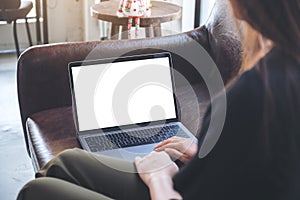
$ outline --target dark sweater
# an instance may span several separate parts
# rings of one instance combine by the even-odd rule
[[[256,200],[262,199],[267,200],[300,200],[300,89],[300,63],[285,53],[275,46],[253,69],[244,73],[227,92],[227,109],[225,123],[220,138],[210,153],[205,157],[201,159],[197,155],[173,177],[175,189],[180,192],[184,199],[219,200],[243,200],[247,199]],[[206,141],[206,131],[210,122],[210,109],[208,109],[199,138],[199,150]]]

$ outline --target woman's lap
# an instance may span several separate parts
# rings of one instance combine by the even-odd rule
[[[142,181],[136,171],[134,164],[129,162],[104,156],[94,154],[78,149],[74,149],[68,150],[60,154],[44,166],[36,175],[38,177],[51,177],[60,179],[80,186],[85,188],[110,197],[120,199],[149,199],[149,192],[147,186]]]

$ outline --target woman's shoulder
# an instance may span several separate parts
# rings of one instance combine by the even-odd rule
[[[269,80],[269,84],[272,85],[282,81],[289,81],[286,78],[287,74],[293,74],[293,76],[298,76],[300,79],[300,63],[290,55],[286,53],[278,47],[275,47],[270,50],[270,52],[266,55],[251,69],[245,72],[240,76],[235,85],[246,88],[257,90],[263,85],[266,80]]]
[[[277,73],[281,71],[283,71],[296,70],[300,72],[300,63],[294,57],[287,53],[279,47],[276,46],[271,49],[269,53],[260,60],[253,69],[259,72],[265,71],[272,74],[273,73]]]
[[[229,87],[227,91],[227,95],[232,96],[247,96],[253,93],[259,93],[263,92],[261,90],[263,83],[262,78],[259,71],[257,67],[255,67],[242,73],[233,84]]]

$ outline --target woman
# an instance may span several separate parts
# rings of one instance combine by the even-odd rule
[[[205,158],[199,158],[197,152],[201,151],[201,147],[206,141],[206,132],[210,119],[210,109],[206,114],[200,135],[198,148],[196,144],[191,145],[188,151],[184,151],[189,141],[181,138],[171,138],[158,145],[154,152],[144,158],[136,158],[135,165],[139,174],[125,173],[109,167],[103,164],[108,162],[112,165],[126,166],[130,170],[135,171],[134,166],[124,161],[119,161],[109,158],[95,155],[79,150],[70,150],[61,154],[45,166],[37,175],[56,178],[39,178],[26,185],[19,194],[19,199],[49,199],[55,197],[59,199],[106,199],[106,196],[119,199],[175,199],[252,199],[292,200],[300,199],[300,122],[300,59],[300,0],[251,0],[230,0],[236,17],[246,22],[244,40],[244,58],[243,69],[251,69],[242,74],[227,92],[227,110],[225,124],[218,142],[210,153]],[[180,170],[168,155],[178,158],[186,164]]]

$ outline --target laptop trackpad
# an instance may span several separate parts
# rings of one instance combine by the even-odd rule
[[[142,157],[146,156],[147,155],[154,150],[154,148],[157,143],[152,144],[145,145],[130,147],[117,149],[106,151],[101,152],[97,152],[97,154],[100,154],[108,156],[115,157],[121,159],[130,161],[134,161],[135,157],[139,156]]]

